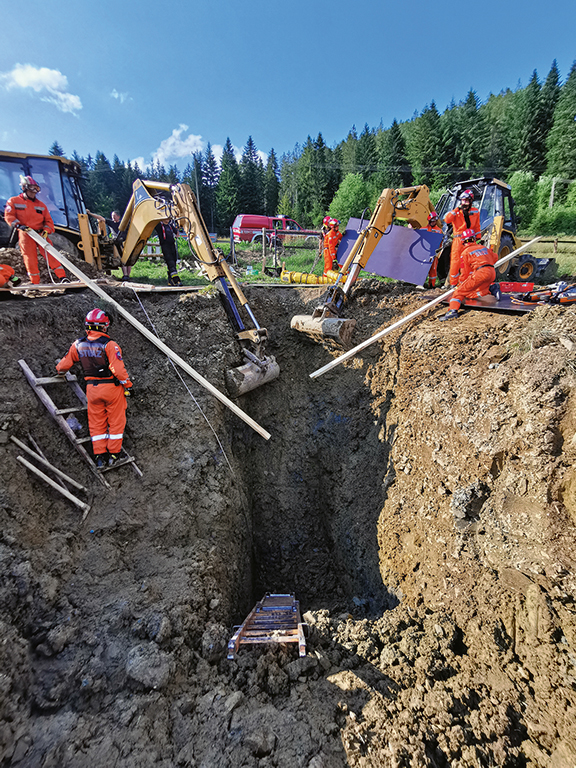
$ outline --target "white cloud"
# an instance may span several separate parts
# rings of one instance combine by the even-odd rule
[[[146,166],[147,164],[143,157],[137,157],[131,160],[130,161],[131,167],[133,167],[137,164],[140,170],[143,170]]]
[[[110,94],[111,97],[120,101],[121,105],[122,104],[129,98],[129,94],[127,93],[123,93],[119,92],[114,88]]]
[[[188,131],[188,126],[184,124],[180,124],[178,128],[173,130],[171,136],[161,142],[157,150],[152,154],[152,162],[159,162],[163,165],[172,164],[177,160],[181,158],[188,157],[194,152],[203,151],[205,145],[200,135],[189,134],[186,138],[181,135]]]
[[[75,114],[83,107],[79,96],[69,93],[67,77],[59,71],[43,67],[36,67],[30,64],[16,64],[12,71],[0,73],[0,81],[8,91],[16,88],[25,89],[30,89],[41,95],[41,100],[55,105],[60,111]]]

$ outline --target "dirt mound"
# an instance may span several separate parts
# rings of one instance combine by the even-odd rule
[[[531,766],[571,768],[576,760],[573,710],[576,698],[576,613],[575,594],[576,310],[542,307],[523,317],[470,311],[453,323],[437,323],[438,309],[314,381],[308,375],[339,353],[335,346],[318,344],[288,329],[290,316],[310,311],[322,293],[317,289],[245,287],[258,322],[268,328],[281,378],[241,398],[238,404],[273,435],[267,443],[187,377],[185,387],[163,355],[121,319],[112,325],[139,394],[129,405],[127,444],[145,475],[140,479],[125,466],[107,475],[113,488],[105,491],[57,430],[22,375],[18,360],[24,358],[35,373],[47,376],[81,330],[82,319],[95,302],[91,294],[1,302],[0,337],[3,353],[0,432],[4,482],[0,488],[0,619],[4,642],[0,647],[0,763],[9,766],[189,766],[219,768],[235,766]],[[196,294],[140,297],[120,289],[121,303],[223,392],[225,370],[242,362],[218,297]],[[311,629],[306,659],[285,648],[242,650],[234,662],[226,661],[226,644],[233,630],[265,591],[295,592]],[[350,308],[359,341],[423,304],[423,293],[406,286],[363,281]],[[29,432],[51,461],[87,486],[92,510],[83,524],[79,511],[20,467],[9,434],[25,440]],[[60,407],[70,406],[70,396],[53,391]]]
[[[20,252],[18,248],[0,248],[0,263],[8,264],[14,269],[16,276],[20,277],[23,281],[28,281],[28,276]],[[66,258],[70,260],[73,264],[84,272],[89,278],[94,279],[101,277],[105,274],[98,271],[95,265],[91,265],[75,256],[66,252]],[[40,282],[44,284],[52,282],[50,271],[48,269],[46,260],[43,256],[39,256],[38,261],[40,276]],[[67,273],[67,276],[75,280],[76,278]]]

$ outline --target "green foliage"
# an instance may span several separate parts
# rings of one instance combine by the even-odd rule
[[[575,62],[566,81],[562,87],[560,93],[554,113],[553,124],[547,139],[548,151],[547,155],[548,165],[547,170],[548,174],[561,176],[567,179],[576,179],[576,173],[576,62]]]
[[[536,212],[536,181],[533,173],[526,171],[516,171],[511,177],[509,181],[515,203],[516,216],[524,230],[529,227]]]
[[[58,156],[63,157],[65,156],[64,151],[61,145],[56,141],[54,141],[49,150],[48,154],[52,156]]]
[[[541,235],[576,235],[576,208],[571,207],[564,205],[558,205],[553,207],[538,211],[532,225],[531,229]]]
[[[348,174],[341,183],[335,196],[329,208],[330,215],[340,220],[344,226],[350,217],[360,217],[364,209],[370,205],[370,191],[368,186],[364,181],[361,174],[357,174]]]

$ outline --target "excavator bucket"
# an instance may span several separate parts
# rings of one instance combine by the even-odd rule
[[[239,367],[226,371],[225,376],[226,386],[231,397],[237,397],[275,379],[279,376],[280,369],[278,364],[273,356],[268,356],[262,360],[258,360],[254,362],[249,361]]]
[[[346,319],[342,319],[334,317],[318,318],[308,315],[295,315],[291,321],[291,328],[309,335],[315,339],[320,339],[330,338],[339,342],[345,346],[349,346],[351,342],[353,332],[356,324],[356,320]]]

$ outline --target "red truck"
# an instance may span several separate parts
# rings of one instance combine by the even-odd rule
[[[262,230],[265,229],[268,244],[273,240],[274,236],[281,240],[288,236],[292,232],[307,236],[305,240],[318,237],[320,233],[313,230],[306,230],[295,221],[284,216],[271,216],[248,214],[241,214],[236,216],[232,226],[234,241],[238,243],[243,242],[262,242]]]

